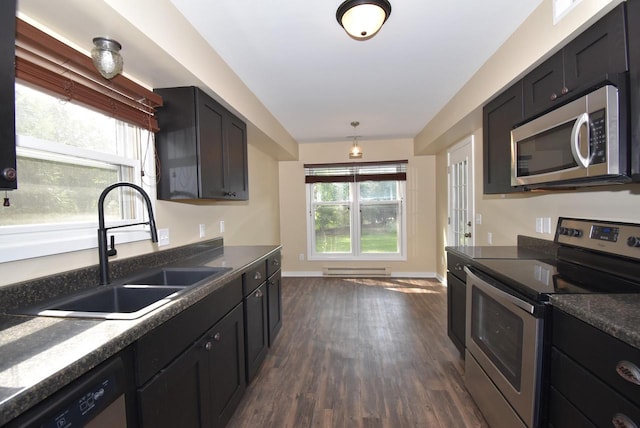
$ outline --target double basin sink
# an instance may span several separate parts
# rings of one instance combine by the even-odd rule
[[[189,289],[205,283],[230,270],[230,268],[222,268],[200,267],[186,268],[174,267],[156,269],[130,278],[117,284],[102,286],[34,307],[21,312],[31,315],[63,317],[111,319],[129,320],[138,318],[168,303]]]

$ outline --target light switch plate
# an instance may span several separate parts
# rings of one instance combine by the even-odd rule
[[[199,224],[199,236],[200,238],[204,238],[206,234],[205,228],[205,224]]]

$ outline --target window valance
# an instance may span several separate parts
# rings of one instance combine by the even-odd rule
[[[94,67],[91,58],[18,18],[16,24],[16,79],[23,82],[56,94],[70,101],[74,101],[98,110],[110,116],[156,132],[159,128],[154,116],[156,108],[162,105],[162,98],[150,90],[123,76],[119,75],[110,80],[103,78]]]
[[[367,162],[345,163],[319,164],[305,164],[305,183],[330,182],[350,182],[373,181],[406,181],[406,167],[409,160],[397,160],[393,161]]]

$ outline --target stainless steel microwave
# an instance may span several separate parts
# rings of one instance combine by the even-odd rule
[[[626,165],[627,149],[626,133],[620,121],[620,95],[616,86],[608,85],[600,88],[511,130],[511,186],[542,187],[561,187],[617,183],[630,181]]]

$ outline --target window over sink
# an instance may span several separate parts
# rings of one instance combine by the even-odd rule
[[[30,86],[16,83],[16,108],[17,160],[20,179],[18,189],[10,194],[11,205],[0,210],[0,262],[16,260],[97,247],[97,202],[101,191],[113,182],[126,181],[142,186],[155,202],[156,186],[153,132],[113,118],[84,106],[66,101]],[[113,225],[145,220],[142,202],[135,193],[122,189],[110,194],[105,202],[107,223]],[[115,238],[118,243],[148,239],[148,233],[144,231],[145,226],[139,226],[137,230],[130,228],[123,229]]]

